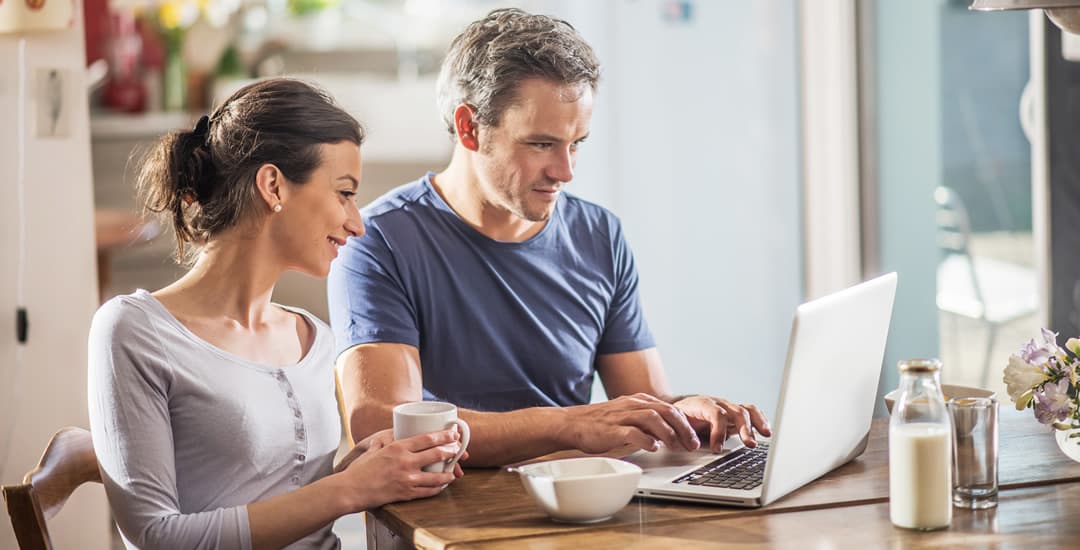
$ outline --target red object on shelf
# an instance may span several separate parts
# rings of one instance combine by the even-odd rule
[[[103,94],[104,105],[112,109],[125,112],[143,112],[146,108],[147,92],[139,71],[139,61],[143,46],[141,34],[137,28],[133,14],[129,12],[115,12],[111,18],[111,30],[108,42],[108,58],[111,75]]]
[[[87,67],[96,60],[107,58],[107,44],[110,26],[108,0],[84,0],[84,15],[86,62]]]
[[[105,88],[103,98],[105,105],[114,110],[131,113],[138,113],[146,110],[147,93],[144,85],[141,81],[132,79],[111,79]]]

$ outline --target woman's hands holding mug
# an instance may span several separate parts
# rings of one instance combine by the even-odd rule
[[[392,430],[380,431],[357,443],[335,468],[335,472],[344,476],[347,485],[359,500],[358,511],[376,507],[387,503],[435,496],[448,484],[463,473],[456,463],[453,472],[426,472],[422,470],[424,466],[453,459],[460,450],[460,436],[456,428],[414,436],[395,441]]]

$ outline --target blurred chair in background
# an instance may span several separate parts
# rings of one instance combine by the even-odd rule
[[[935,189],[937,240],[942,256],[937,271],[937,286],[936,303],[939,310],[948,314],[969,318],[983,323],[987,330],[986,350],[982,367],[981,380],[982,387],[989,386],[993,347],[1000,326],[1036,313],[1038,305],[1036,273],[1032,268],[995,258],[973,255],[970,249],[971,231],[967,212],[958,194],[948,187],[940,186]]]

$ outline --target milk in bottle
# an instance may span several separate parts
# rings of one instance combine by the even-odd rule
[[[934,359],[900,360],[900,393],[895,403],[890,421],[889,436],[890,515],[893,524],[900,527],[921,530],[930,530],[948,527],[951,521],[952,505],[951,492],[952,426],[939,383],[940,361]]]

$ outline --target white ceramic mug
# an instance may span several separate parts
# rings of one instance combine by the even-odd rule
[[[394,439],[398,440],[418,435],[446,430],[456,424],[461,434],[460,441],[460,449],[456,456],[445,462],[426,465],[423,470],[429,472],[450,472],[461,457],[465,452],[470,440],[470,432],[468,424],[464,420],[457,418],[457,407],[453,404],[442,402],[410,402],[395,406],[393,410],[393,421]]]

